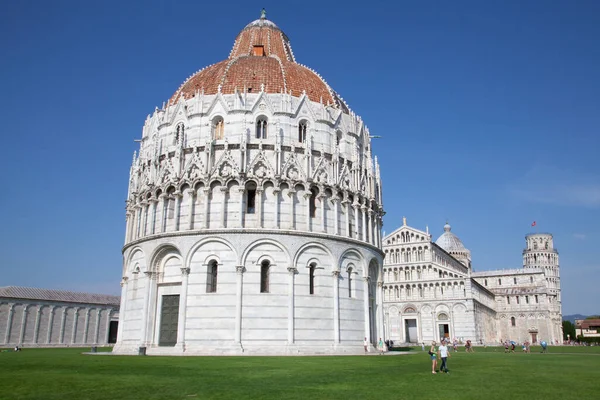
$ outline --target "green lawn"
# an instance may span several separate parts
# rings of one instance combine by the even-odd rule
[[[504,354],[502,348],[476,348],[475,354],[452,353],[449,362],[450,374],[431,374],[429,357],[418,349],[418,353],[390,356],[300,357],[149,357],[100,355],[94,356],[81,354],[82,349],[26,349],[20,353],[0,352],[0,400],[25,399],[262,399],[500,399],[572,399],[597,397],[600,360],[600,347],[551,347],[548,354],[540,354],[536,347],[531,354]]]

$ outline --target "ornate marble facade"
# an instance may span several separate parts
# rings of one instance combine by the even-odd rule
[[[562,340],[562,324],[558,252],[554,249],[552,234],[530,234],[526,236],[526,248],[523,252],[523,269],[472,272],[471,254],[446,223],[443,234],[434,242],[428,231],[421,231],[408,226],[405,219],[403,226],[383,239],[384,259],[384,313],[386,337],[397,342],[415,343],[437,341],[444,337],[470,340],[474,343],[497,343],[501,340],[529,341],[534,343],[543,340],[552,343]]]
[[[145,120],[139,152],[133,156],[128,193],[119,339],[114,352],[131,353],[144,346],[150,354],[321,353],[361,352],[364,336],[375,342],[383,331],[380,234],[383,214],[380,173],[376,157],[372,157],[369,131],[361,120],[316,72],[296,62],[287,36],[272,22],[263,17],[245,26],[238,36],[228,59],[197,72],[185,81],[169,101]]]

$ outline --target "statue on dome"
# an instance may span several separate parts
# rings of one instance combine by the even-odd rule
[[[263,19],[266,19],[266,11],[264,7],[261,11],[261,17],[259,18]]]

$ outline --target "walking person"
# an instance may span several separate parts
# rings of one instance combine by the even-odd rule
[[[447,366],[447,358],[450,357],[450,352],[449,354],[448,348],[446,344],[446,341],[442,340],[441,344],[438,349],[439,355],[441,359],[442,363],[440,369],[440,371],[445,373],[449,373]]]
[[[436,374],[437,373],[436,370],[437,366],[436,349],[435,350],[436,343],[434,340],[431,344],[430,350],[429,350],[428,354],[429,354],[432,361],[432,374]]]
[[[366,336],[364,339],[363,345],[364,343],[364,348],[365,356],[368,352],[369,343]]]
[[[379,338],[378,346],[380,353],[378,353],[382,356],[385,350],[384,343],[382,339],[383,338]]]

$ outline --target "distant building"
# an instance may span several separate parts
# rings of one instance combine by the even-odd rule
[[[413,343],[450,338],[457,338],[478,343],[490,343],[502,340],[529,341],[534,343],[544,340],[553,343],[562,340],[562,324],[558,252],[553,248],[553,235],[542,233],[526,235],[526,248],[523,252],[523,268],[506,270],[473,272],[471,264],[471,253],[446,223],[443,234],[434,243],[428,230],[424,232],[408,226],[405,219],[404,225],[383,239],[384,261],[384,319],[387,338],[398,342]]]
[[[585,319],[583,320],[575,320],[575,328],[577,337],[582,336],[586,338],[593,337],[600,338],[600,319]],[[570,339],[575,339],[574,337]]]
[[[13,286],[0,287],[0,347],[13,347],[17,345],[27,347],[72,347],[99,346],[115,343],[118,325],[120,297],[116,296],[94,294]]]

